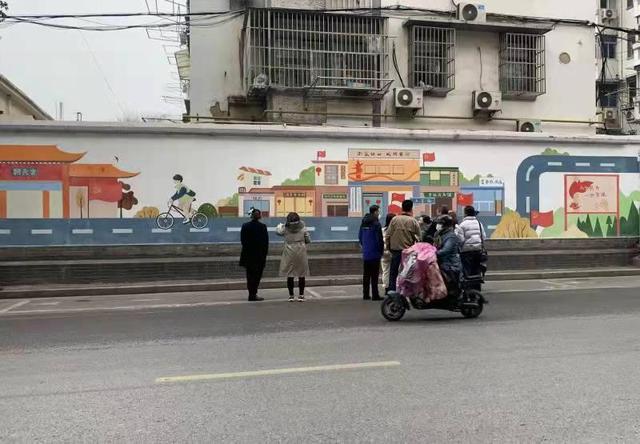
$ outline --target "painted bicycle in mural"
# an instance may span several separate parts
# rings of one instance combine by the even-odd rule
[[[183,224],[189,224],[196,229],[204,229],[208,224],[208,217],[204,214],[197,211],[192,213],[190,219],[188,216],[183,210],[171,203],[169,206],[167,211],[159,214],[156,219],[156,223],[157,227],[164,230],[168,230],[172,228],[175,222],[175,218],[172,213],[176,213],[183,218]]]

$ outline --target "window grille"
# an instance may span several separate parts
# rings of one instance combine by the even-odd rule
[[[373,7],[373,0],[326,0],[326,9],[332,9],[336,10],[347,9],[368,9]]]
[[[500,56],[500,87],[504,99],[533,99],[537,96],[546,93],[545,44],[545,39],[544,35],[511,33],[505,33],[501,35]]]
[[[387,73],[387,37],[384,18],[379,17],[263,9],[250,9],[246,32],[245,84],[249,90],[258,76],[266,77],[269,86],[283,88],[303,88],[312,86],[320,88],[337,88],[371,90],[380,90],[388,86]]]
[[[325,184],[328,185],[337,185],[339,181],[338,178],[338,166],[336,165],[326,165],[325,168]]]
[[[456,38],[455,29],[434,27],[418,25],[413,25],[410,32],[410,55],[409,60],[410,82],[412,87],[425,87],[435,94],[449,92],[455,88],[455,42]]]

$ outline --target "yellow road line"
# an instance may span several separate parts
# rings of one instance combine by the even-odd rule
[[[166,377],[157,378],[154,383],[189,382],[212,380],[233,379],[249,377],[272,376],[277,375],[306,373],[332,371],[395,367],[402,364],[397,361],[384,361],[382,362],[372,362],[318,366],[310,367],[288,368],[226,373],[206,374]]]

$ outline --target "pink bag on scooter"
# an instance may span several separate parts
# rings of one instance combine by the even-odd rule
[[[398,277],[397,287],[400,294],[406,297],[416,297],[420,298],[426,302],[442,299],[447,297],[447,290],[437,262],[436,248],[432,245],[427,243],[418,243],[410,248],[406,249],[402,252],[402,261],[401,270]]]

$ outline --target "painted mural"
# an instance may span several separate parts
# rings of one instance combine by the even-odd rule
[[[384,213],[399,213],[402,200],[413,199],[416,215],[437,215],[443,205],[461,215],[466,205],[474,205],[492,238],[524,238],[637,236],[640,229],[640,182],[638,158],[621,156],[583,156],[550,148],[533,155],[523,154],[515,163],[490,156],[451,156],[452,146],[420,148],[339,147],[305,150],[306,160],[300,156],[283,162],[282,156],[248,156],[235,165],[225,159],[225,169],[232,168],[232,179],[212,187],[201,175],[180,167],[166,167],[159,173],[157,164],[138,162],[128,168],[125,156],[114,156],[111,163],[84,161],[91,153],[52,145],[0,145],[0,219],[154,219],[167,208],[167,199],[206,215],[210,221],[222,218],[245,218],[251,208],[261,209],[267,218],[281,218],[294,211],[306,218],[360,218],[372,204],[380,205]],[[217,175],[206,180],[219,180]]]

